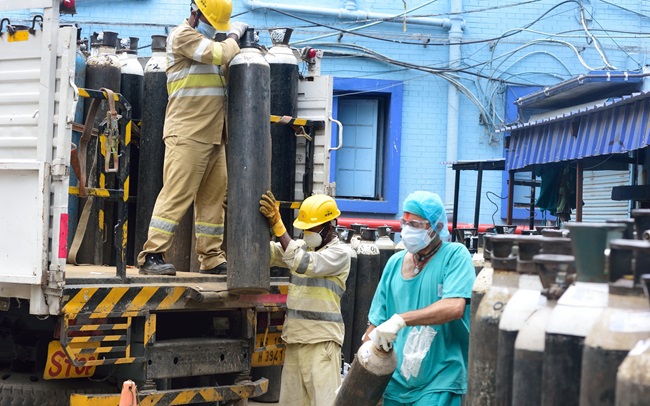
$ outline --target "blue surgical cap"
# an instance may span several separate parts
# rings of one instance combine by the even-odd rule
[[[424,191],[417,191],[410,194],[405,200],[403,204],[403,211],[417,215],[429,221],[433,228],[437,228],[436,223],[442,223],[443,227],[438,233],[442,239],[446,239],[449,235],[447,224],[447,215],[441,198],[435,193]]]

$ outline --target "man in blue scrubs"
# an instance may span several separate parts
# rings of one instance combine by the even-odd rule
[[[392,347],[397,353],[398,365],[384,393],[383,406],[409,405],[414,406],[461,406],[462,395],[466,393],[469,331],[469,302],[475,277],[475,271],[470,254],[463,244],[448,242],[447,217],[442,201],[437,194],[418,190],[404,200],[401,237],[407,249],[392,256],[386,265],[380,282],[375,293],[369,314],[369,327],[363,340],[372,339],[376,346],[387,351]],[[419,352],[408,348],[419,348]]]

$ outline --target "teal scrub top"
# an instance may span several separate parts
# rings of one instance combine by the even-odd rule
[[[472,288],[475,278],[475,271],[470,254],[464,245],[457,243],[444,242],[439,251],[413,279],[404,279],[401,270],[406,251],[397,252],[387,262],[372,302],[368,318],[370,323],[377,326],[387,320],[393,315],[426,307],[444,298],[471,298]],[[417,326],[408,326],[400,330],[394,344],[398,360],[397,368],[388,385],[383,397],[401,402],[413,402],[427,393],[446,391],[461,394],[466,392],[469,336],[470,311],[468,303],[462,318],[440,325],[431,326],[437,333],[428,352],[423,360],[417,377],[411,376],[407,381],[400,373],[404,344],[411,329],[421,327]]]

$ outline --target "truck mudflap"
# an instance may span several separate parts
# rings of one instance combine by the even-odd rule
[[[141,391],[137,393],[139,406],[158,406],[187,405],[204,403],[209,402],[228,402],[257,397],[267,392],[269,381],[265,377],[255,381],[245,381],[238,384],[224,386],[204,387],[188,389],[167,390],[155,391]],[[73,394],[70,398],[70,406],[114,406],[120,403],[120,394]]]

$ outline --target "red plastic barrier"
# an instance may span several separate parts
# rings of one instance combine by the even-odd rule
[[[337,224],[346,228],[350,228],[351,224],[359,223],[360,224],[365,224],[372,228],[376,228],[385,225],[391,227],[392,231],[398,232],[401,231],[401,228],[399,220],[393,219],[381,219],[359,218],[354,218],[338,217],[337,220]]]
[[[376,228],[382,226],[387,226],[391,227],[392,231],[397,232],[401,231],[401,226],[399,220],[395,219],[384,219],[340,217],[337,220],[339,226],[350,228],[351,224],[365,224],[372,228]],[[478,231],[483,234],[489,228],[493,228],[494,224],[479,224]],[[457,223],[457,228],[461,229],[464,228],[473,228],[473,223]],[[521,234],[523,229],[526,229],[522,226],[517,226],[515,233],[517,234]],[[452,223],[448,222],[448,229],[451,234],[452,231]]]

